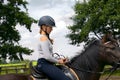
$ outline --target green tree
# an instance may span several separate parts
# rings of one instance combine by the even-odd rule
[[[119,4],[120,6],[120,0],[88,0],[84,0],[84,2],[83,3],[77,2],[74,7],[75,14],[76,15],[72,17],[72,19],[74,22],[74,24],[73,25],[68,27],[68,28],[71,32],[66,36],[69,37],[71,40],[71,44],[78,44],[84,41],[86,41],[90,40],[89,34],[92,33],[94,33],[97,37],[102,35],[106,33],[108,32],[106,31],[111,31],[113,34],[115,36],[120,34],[120,9]]]
[[[24,26],[30,31],[31,31],[31,27],[32,23],[36,22],[37,21],[30,17],[29,16],[27,12],[27,8],[26,6],[28,3],[24,0],[0,0],[0,60],[4,58],[6,60],[8,57],[11,60],[23,60],[22,54],[30,55],[33,50],[27,49],[29,48],[23,47],[21,46],[18,41],[22,38],[21,37],[17,29],[16,30],[16,25],[18,25],[18,24],[22,26]]]

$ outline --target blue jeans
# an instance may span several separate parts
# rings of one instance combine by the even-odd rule
[[[48,76],[50,80],[70,80],[59,68],[55,66],[51,63],[46,60],[47,59],[41,58],[37,60],[39,61],[38,62],[37,66],[38,70],[42,72]]]

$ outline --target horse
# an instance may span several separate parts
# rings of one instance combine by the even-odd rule
[[[100,77],[104,69],[105,65],[112,65],[110,66],[118,65],[120,60],[120,48],[119,46],[115,46],[112,42],[109,42],[105,43],[105,45],[100,42],[101,41],[96,40],[91,43],[89,45],[85,50],[84,52],[83,52],[79,55],[75,57],[71,60],[72,61],[68,63],[69,67],[70,67],[75,71],[78,76],[80,80],[99,80]],[[107,45],[111,45],[110,47]]]
[[[105,65],[109,65],[113,66],[113,67],[117,65],[119,68],[120,60],[120,47],[118,46],[113,45],[112,43],[113,42],[107,42],[105,45],[103,44],[98,40],[95,40],[91,42],[85,49],[81,54],[79,54],[71,59],[70,62],[66,63],[66,65],[74,71],[77,75],[79,79],[80,80],[99,80],[100,77],[103,72]],[[25,80],[50,80],[45,78],[43,79],[37,79],[33,77],[30,76],[32,75],[25,76],[28,78],[28,77],[30,78]],[[17,80],[13,78],[14,79],[5,79],[8,80]],[[23,77],[19,78],[19,80],[23,80],[25,79],[20,79]],[[108,47],[110,46],[105,46],[107,45],[111,45],[113,46]],[[73,79],[76,80],[78,79]],[[0,78],[1,80],[1,76]],[[4,80],[3,78],[2,80]]]

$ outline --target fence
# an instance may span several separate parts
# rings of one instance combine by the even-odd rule
[[[0,75],[4,74],[8,74],[15,73],[15,74],[22,73],[24,74],[29,72],[29,69],[26,64],[21,64],[17,65],[13,65],[3,66],[5,65],[1,66],[0,67]]]

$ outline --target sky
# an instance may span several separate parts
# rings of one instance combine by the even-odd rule
[[[70,45],[69,43],[69,39],[65,37],[70,31],[67,28],[67,26],[69,26],[73,24],[73,21],[69,18],[75,15],[73,7],[74,7],[75,3],[76,0],[27,0],[29,4],[27,5],[29,16],[35,18],[33,19],[39,20],[40,17],[46,15],[48,15],[54,18],[55,19],[56,25],[57,27],[53,29],[52,33],[50,35],[51,38],[54,39],[53,52],[61,54],[69,58],[70,58],[76,55],[78,53],[76,52],[81,52],[83,50],[83,46],[82,46],[84,44],[82,44],[78,47],[74,45]],[[25,55],[23,56],[25,59],[36,60],[39,58],[38,46],[39,40],[38,40],[40,35],[39,32],[39,28],[37,24],[33,24],[31,28],[32,30],[32,32],[29,32],[26,28],[18,26],[17,27],[18,31],[19,30],[21,37],[21,39],[19,43],[24,47],[27,47],[34,50],[34,51],[31,56],[27,56]]]

